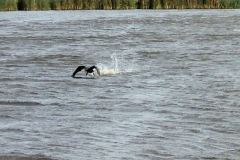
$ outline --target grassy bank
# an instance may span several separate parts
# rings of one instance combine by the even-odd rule
[[[93,9],[104,9],[108,10],[115,9],[184,9],[217,8],[240,8],[240,0],[0,0],[0,10],[4,11],[17,10],[70,10]]]

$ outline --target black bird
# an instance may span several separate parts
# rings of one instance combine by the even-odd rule
[[[86,77],[88,74],[89,73],[93,73],[94,77],[95,76],[94,72],[94,68],[96,70],[99,76],[100,76],[100,69],[99,71],[98,67],[94,66],[88,67],[82,66],[78,66],[74,72],[73,71],[72,77],[74,78],[77,73],[83,70],[86,72]]]

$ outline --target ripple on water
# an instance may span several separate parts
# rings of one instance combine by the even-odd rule
[[[41,105],[42,107],[43,104],[38,102],[28,101],[0,101],[0,105],[4,105],[8,106],[6,105],[13,106],[40,106]]]
[[[0,160],[55,160],[53,159],[52,158],[41,155],[0,155]]]

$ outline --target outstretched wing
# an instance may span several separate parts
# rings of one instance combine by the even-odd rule
[[[82,70],[86,68],[85,66],[78,66],[76,70],[73,72],[72,77],[75,77],[76,73],[81,71]]]

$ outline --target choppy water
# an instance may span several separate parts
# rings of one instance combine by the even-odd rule
[[[17,156],[40,155],[54,159],[67,160],[91,159],[103,160],[124,159],[128,160],[189,159],[240,159],[240,26],[240,10],[166,10],[154,11],[133,10],[131,11],[80,11],[0,12],[0,154],[4,156],[9,155]],[[98,65],[104,75],[96,79],[74,79],[70,77],[72,73],[78,65]]]

